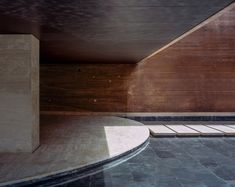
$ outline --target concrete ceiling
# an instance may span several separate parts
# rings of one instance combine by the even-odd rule
[[[101,0],[16,0],[12,1],[6,0],[0,0],[0,33],[32,33],[40,39],[40,43],[41,63],[50,63],[136,63],[200,23],[201,22],[233,2],[235,0],[205,0],[201,1],[197,0]]]

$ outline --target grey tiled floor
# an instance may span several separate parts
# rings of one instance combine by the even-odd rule
[[[229,137],[218,138],[151,138],[150,143],[146,149],[138,155],[119,165],[110,169],[101,172],[96,174],[65,185],[67,187],[73,186],[86,187],[159,187],[235,187],[235,138]]]

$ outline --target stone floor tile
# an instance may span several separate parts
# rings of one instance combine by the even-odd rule
[[[178,136],[199,136],[200,134],[198,131],[194,130],[183,125],[167,125],[165,126],[176,132]]]
[[[158,136],[175,136],[176,134],[176,132],[170,129],[163,125],[147,125],[148,129],[149,128],[152,135],[157,137]]]

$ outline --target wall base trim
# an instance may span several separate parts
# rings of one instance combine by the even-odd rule
[[[135,120],[138,121],[235,121],[235,112],[175,112],[177,113],[171,112],[157,112],[153,113],[139,112],[138,113],[132,112],[86,112],[66,111],[41,111],[41,114],[46,115],[77,115],[88,116],[86,115],[92,116],[90,115],[99,116],[115,116],[122,117]]]

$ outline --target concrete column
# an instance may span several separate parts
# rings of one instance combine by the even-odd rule
[[[10,35],[0,35],[0,152],[31,152],[39,146],[39,41],[33,35],[27,34],[14,34]]]

